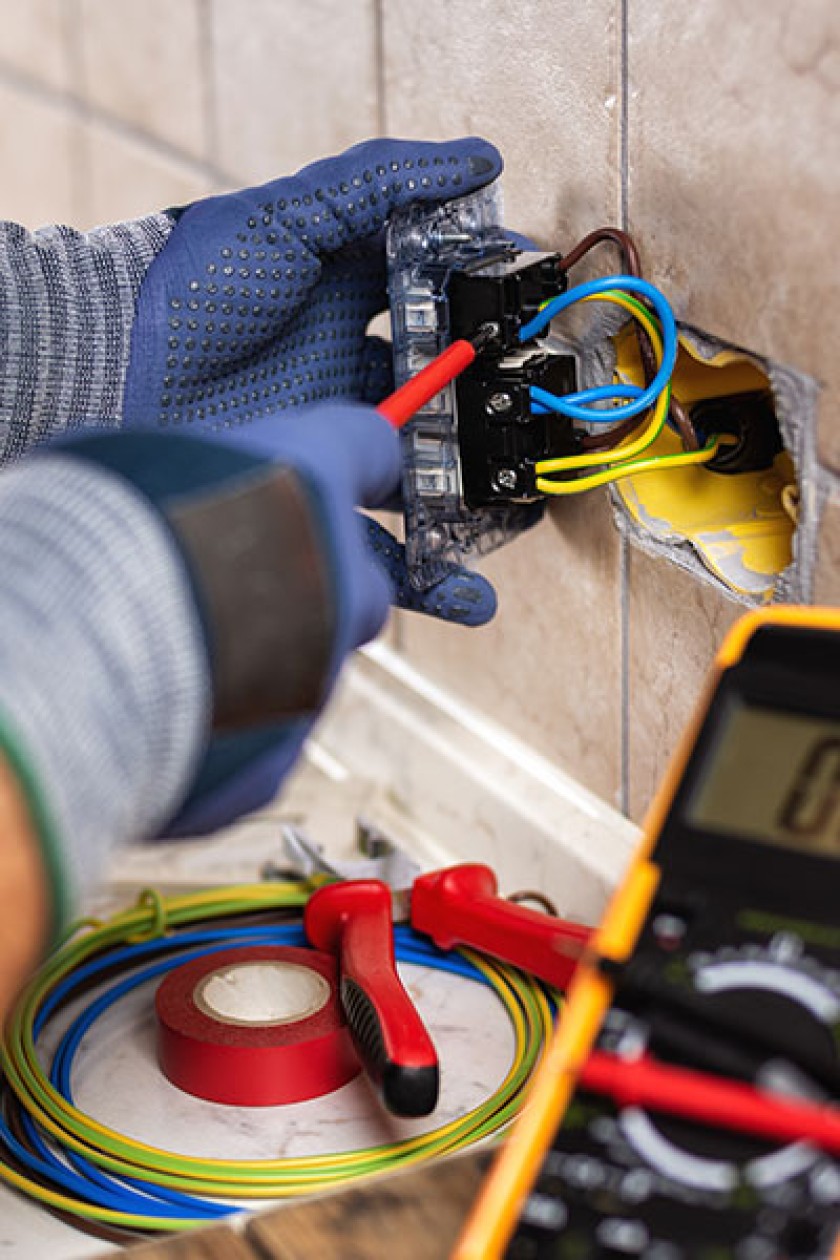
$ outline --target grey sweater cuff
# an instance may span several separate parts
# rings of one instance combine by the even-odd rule
[[[46,436],[82,426],[120,427],[132,328],[138,293],[149,266],[168,240],[174,221],[163,213],[82,233],[63,226],[51,226],[32,232],[9,222],[0,222],[0,463],[8,462]]]
[[[24,766],[55,833],[71,902],[100,878],[109,849],[119,843],[153,836],[176,810],[186,794],[205,742],[211,705],[208,663],[204,639],[186,571],[165,527],[146,501],[119,477],[56,452],[25,462],[0,474],[0,727]]]

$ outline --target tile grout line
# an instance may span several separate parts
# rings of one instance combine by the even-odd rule
[[[215,159],[219,152],[219,120],[215,73],[215,36],[212,0],[200,0],[199,11],[199,61],[201,77],[201,104],[204,127],[204,149],[205,159],[215,170]]]
[[[64,111],[79,122],[89,122],[99,124],[113,135],[138,145],[148,152],[210,179],[238,185],[238,176],[160,139],[139,127],[88,102],[75,91],[63,91],[40,81],[16,67],[4,62],[0,56],[0,83],[44,105]]]
[[[620,0],[620,136],[619,167],[620,189],[620,214],[621,228],[628,232],[629,212],[629,8],[630,0]]]
[[[385,0],[371,0],[373,19],[373,43],[375,94],[375,113],[377,134],[384,137],[387,133],[387,93],[385,67]],[[405,614],[397,608],[393,608],[389,620],[389,630],[394,651],[401,653],[405,652],[406,642],[404,620]]]
[[[620,667],[621,675],[620,698],[620,809],[628,817],[630,807],[630,660],[629,641],[630,629],[629,598],[629,545],[626,535],[622,532],[620,538],[619,568],[620,602]],[[619,20],[620,24],[620,116],[619,173],[620,223],[623,230],[628,231],[629,215],[629,0],[620,0]]]
[[[375,94],[375,112],[377,132],[381,136],[387,135],[387,116],[385,58],[385,23],[384,0],[371,0],[373,8],[373,43]]]
[[[68,108],[68,113],[75,116],[78,127],[72,141],[74,159],[71,165],[71,197],[75,215],[82,219],[86,218],[88,192],[90,181],[90,170],[88,136],[85,126],[89,113],[86,95],[86,87],[81,35],[82,27],[82,17],[78,0],[71,0],[62,8],[61,37],[66,56],[72,94],[78,99],[78,107],[74,110]]]

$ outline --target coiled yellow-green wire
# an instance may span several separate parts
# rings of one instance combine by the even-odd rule
[[[442,1154],[454,1152],[501,1131],[516,1114],[526,1085],[552,1027],[551,1007],[544,988],[523,974],[464,949],[463,955],[486,977],[510,1017],[515,1041],[513,1060],[503,1081],[488,1099],[456,1120],[415,1137],[362,1150],[291,1159],[231,1161],[184,1156],[132,1140],[83,1113],[55,1090],[40,1062],[32,1031],[39,1009],[51,991],[75,970],[105,950],[164,934],[166,930],[206,919],[303,907],[314,884],[267,884],[232,887],[168,898],[146,893],[140,904],[72,935],[44,965],[23,993],[8,1024],[0,1054],[3,1073],[28,1114],[61,1147],[77,1153],[111,1173],[193,1194],[237,1201],[283,1198],[309,1194],[373,1173],[416,1164]],[[172,1231],[208,1224],[207,1218],[181,1219],[149,1217],[99,1206],[46,1187],[0,1162],[0,1180],[43,1203],[86,1218],[134,1229]]]

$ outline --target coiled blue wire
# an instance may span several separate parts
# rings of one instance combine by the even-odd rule
[[[235,927],[192,932],[142,942],[104,954],[74,971],[53,989],[40,1007],[32,1028],[36,1040],[57,1008],[81,986],[116,965],[138,963],[177,950],[174,956],[154,962],[111,986],[79,1014],[64,1033],[55,1052],[50,1072],[51,1085],[72,1105],[71,1075],[75,1056],[87,1031],[109,1008],[133,990],[194,959],[240,946],[260,944],[307,947],[306,937],[300,924]],[[34,1152],[18,1141],[5,1121],[0,1116],[0,1143],[34,1174],[89,1202],[126,1213],[177,1220],[204,1217],[209,1221],[240,1210],[236,1205],[219,1203],[138,1179],[111,1176],[80,1154],[66,1150],[63,1158],[45,1142],[38,1127],[28,1114],[21,1118]],[[395,954],[399,961],[429,966],[487,984],[487,978],[460,955],[443,952],[405,925],[394,928]]]
[[[614,290],[624,290],[645,296],[654,308],[661,324],[663,344],[662,361],[654,378],[646,388],[632,385],[604,385],[558,397],[538,387],[531,387],[531,397],[540,409],[550,410],[589,423],[614,423],[637,415],[651,407],[669,382],[675,366],[678,348],[676,322],[670,306],[663,294],[647,281],[627,274],[595,279],[575,287],[553,299],[526,324],[520,329],[520,341],[527,342],[544,330],[556,315],[587,297],[596,296]],[[604,411],[595,408],[594,404],[628,398],[632,400]]]

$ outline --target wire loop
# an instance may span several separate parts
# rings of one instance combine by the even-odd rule
[[[144,929],[126,936],[126,943],[131,944],[137,944],[163,937],[167,934],[168,928],[166,906],[163,898],[159,891],[151,887],[147,887],[141,891],[137,899],[136,910],[150,909],[150,924],[148,930]]]

